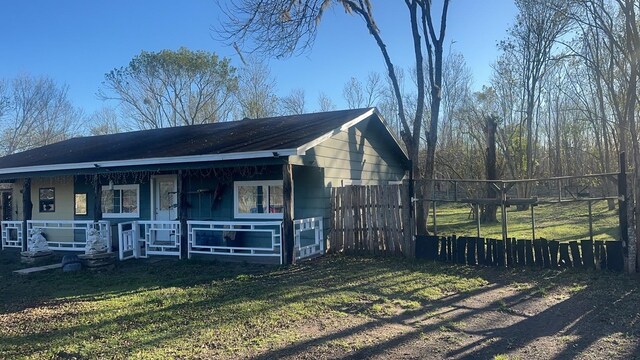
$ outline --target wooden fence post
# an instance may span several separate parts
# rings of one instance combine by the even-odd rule
[[[179,170],[178,174],[177,183],[178,218],[180,223],[180,241],[181,255],[183,259],[187,259],[189,255],[188,240],[188,226],[187,222],[188,218],[188,208],[187,195],[188,191],[187,180],[187,173],[183,170]]]
[[[631,257],[636,255],[629,252],[631,246],[629,236],[630,230],[629,225],[633,226],[633,221],[629,221],[629,217],[633,218],[633,214],[629,212],[629,201],[631,198],[628,191],[626,169],[627,171],[626,154],[624,151],[620,152],[619,159],[618,190],[619,214],[619,222],[620,236],[623,246],[623,254],[628,273],[635,273],[635,258],[631,260]],[[635,248],[635,244],[633,244],[634,250]]]
[[[295,260],[294,247],[293,208],[293,188],[292,169],[290,163],[283,164],[283,212],[282,241],[283,260],[284,264],[293,264]]]
[[[22,226],[23,230],[22,248],[22,252],[27,250],[27,243],[29,238],[27,222],[32,219],[33,204],[31,200],[31,179],[27,177],[24,181],[23,188],[22,200],[23,204],[22,206],[23,210],[23,222]]]
[[[94,175],[92,180],[94,188],[94,203],[93,220],[96,222],[101,221],[103,217],[102,214],[102,187],[100,183],[99,175]]]

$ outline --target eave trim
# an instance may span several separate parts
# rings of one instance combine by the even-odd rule
[[[276,150],[260,151],[223,154],[193,155],[189,156],[166,157],[105,161],[43,165],[19,167],[0,169],[0,175],[7,175],[25,173],[31,173],[68,170],[102,168],[106,169],[120,167],[173,164],[186,163],[209,162],[232,160],[242,160],[260,158],[275,158],[294,155],[298,154],[297,149],[280,149]]]

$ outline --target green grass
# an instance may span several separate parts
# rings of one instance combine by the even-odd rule
[[[119,263],[115,270],[105,273],[49,271],[25,276],[14,275],[10,271],[20,267],[17,252],[0,251],[0,359],[119,358],[243,358],[266,354],[307,340],[315,334],[307,329],[320,327],[329,333],[333,329],[371,321],[387,322],[404,314],[427,316],[439,308],[439,302],[457,297],[481,293],[497,284],[530,294],[542,288],[549,292],[568,287],[579,292],[587,285],[607,296],[623,294],[635,305],[639,300],[632,281],[615,290],[606,287],[621,283],[618,275],[565,272],[563,277],[558,272],[522,270],[498,270],[394,259],[328,256],[314,261],[287,267],[277,267],[197,261],[161,260],[156,262],[138,260]],[[327,351],[354,351],[383,340],[362,333],[355,339],[338,336],[324,340]],[[466,326],[465,322],[444,320],[443,325],[450,329]],[[510,309],[511,303],[504,303],[499,308]],[[615,310],[627,308],[616,304]],[[415,331],[428,331],[423,326]]]
[[[324,317],[339,319],[346,314],[364,317],[383,317],[417,309],[432,300],[450,293],[469,291],[483,286],[488,282],[464,269],[458,273],[451,268],[437,269],[435,265],[403,263],[396,260],[366,258],[362,259],[332,258],[287,268],[278,268],[256,265],[164,260],[156,263],[133,261],[120,263],[114,271],[102,274],[83,271],[77,273],[45,272],[23,277],[8,272],[19,267],[16,252],[0,253],[0,358],[51,358],[69,356],[99,358],[153,358],[214,356],[231,357],[235,354],[247,354],[297,341],[303,335],[296,329],[303,320]]]
[[[564,241],[589,239],[589,225],[588,206],[586,202],[573,202],[575,203],[551,204],[541,205],[534,207],[536,238]],[[438,235],[477,236],[477,222],[473,219],[468,205],[458,205],[448,204],[438,206],[436,220]],[[592,204],[593,234],[594,240],[607,240],[618,239],[618,210],[608,210],[606,201],[599,201]],[[531,210],[517,211],[515,206],[508,208],[507,213],[508,236],[523,239],[532,239],[532,233]],[[502,239],[501,209],[498,209],[497,216],[499,222],[488,224],[481,224],[481,237]],[[433,216],[429,217],[429,225],[433,227]]]

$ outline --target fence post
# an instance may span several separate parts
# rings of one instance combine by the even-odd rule
[[[23,222],[22,227],[23,231],[22,234],[22,251],[27,251],[27,246],[29,237],[28,226],[28,221],[32,219],[33,204],[31,200],[31,178],[25,178],[23,186]]]
[[[507,236],[507,223],[506,202],[507,196],[506,192],[507,192],[505,183],[501,182],[500,190],[501,192],[501,204],[502,236],[502,240],[506,242]]]
[[[626,152],[621,152],[619,156],[619,161],[618,188],[619,214],[619,222],[620,238],[623,244],[624,256],[628,260],[629,237],[628,228],[628,200],[627,195],[626,156]]]
[[[283,182],[283,221],[281,237],[281,249],[283,256],[283,262],[288,265],[295,263],[295,255],[293,219],[294,218],[293,209],[293,186],[292,165],[287,162],[282,166]]]
[[[187,199],[188,191],[188,176],[185,170],[179,170],[177,180],[177,213],[180,224],[180,259],[186,258],[190,258],[188,239],[188,229],[187,225],[188,215],[188,203]],[[138,247],[137,240],[136,242],[136,247]]]

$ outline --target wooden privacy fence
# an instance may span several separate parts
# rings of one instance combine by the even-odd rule
[[[543,239],[525,240],[508,238],[507,241],[474,237],[452,237],[422,236],[416,239],[416,257],[418,258],[472,265],[483,265],[501,267],[531,266],[549,268],[569,267],[593,269],[605,269],[620,272],[624,270],[623,250],[622,241],[596,241],[588,240],[564,242]]]
[[[414,250],[413,229],[410,207],[404,204],[410,204],[409,190],[407,185],[375,185],[365,186],[352,185],[332,189],[331,198],[331,229],[328,252],[361,253],[399,255],[413,258]]]

